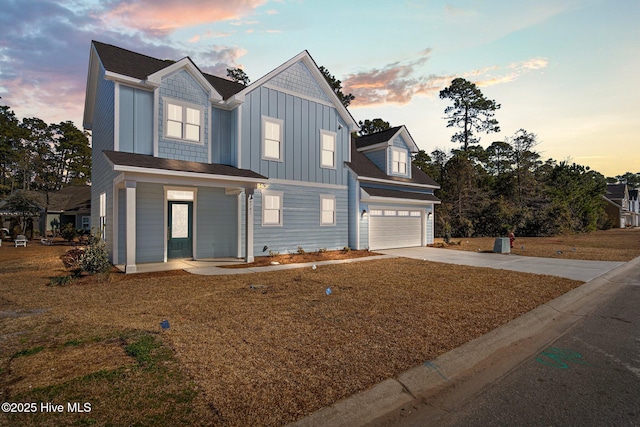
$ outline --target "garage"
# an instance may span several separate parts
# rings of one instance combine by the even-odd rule
[[[420,210],[402,209],[370,209],[369,232],[369,241],[371,250],[421,246],[423,233],[422,228],[422,214]]]

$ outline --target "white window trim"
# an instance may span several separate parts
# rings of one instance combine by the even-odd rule
[[[320,161],[320,167],[327,169],[336,169],[337,157],[337,133],[320,129],[320,151],[319,155]],[[323,145],[323,136],[328,136],[333,138],[333,150],[332,165],[328,165],[323,163],[323,151],[325,151]]]
[[[193,144],[204,145],[204,112],[205,108],[203,106],[172,98],[163,97],[163,138],[170,140]],[[187,108],[199,111],[200,113],[199,136],[199,140],[197,141],[190,139],[171,136],[167,135],[168,125],[167,127],[168,119],[168,107],[170,104],[182,107],[182,133],[185,134],[185,126],[186,122]]]
[[[283,147],[284,143],[284,120],[266,116],[262,116],[261,137],[262,159],[270,161],[277,161],[282,162],[284,149]],[[265,148],[266,144],[266,123],[270,123],[278,125],[280,133],[279,138],[279,156],[278,158],[266,156],[266,152]]]
[[[392,147],[391,152],[392,152],[391,157],[391,172],[392,174],[405,176],[408,175],[408,151],[397,147]],[[404,159],[404,162],[399,161],[397,162],[394,159],[394,154],[397,153]],[[400,171],[400,165],[404,163],[404,172]],[[398,166],[398,170],[394,170],[397,163]]]
[[[106,192],[101,192],[99,198],[99,230],[100,236],[103,241],[106,241],[106,237],[107,217],[106,213],[107,209],[106,204],[107,201]]]
[[[336,224],[337,208],[336,203],[336,199],[334,195],[320,195],[320,226],[335,226]],[[333,200],[333,212],[332,210],[333,215],[332,222],[323,222],[323,204],[324,200]]]
[[[262,218],[261,220],[262,226],[270,227],[274,227],[283,226],[283,209],[284,201],[283,192],[277,191],[262,191]],[[265,205],[266,205],[265,201],[267,196],[275,197],[279,197],[279,223],[265,223]]]

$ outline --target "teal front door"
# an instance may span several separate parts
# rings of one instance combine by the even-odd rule
[[[193,258],[193,202],[181,201],[169,201],[168,208],[168,249],[167,258]]]

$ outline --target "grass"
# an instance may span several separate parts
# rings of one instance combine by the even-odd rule
[[[66,248],[54,247],[27,248],[18,258],[10,255],[23,248],[0,247],[0,401],[91,402],[92,412],[83,414],[0,415],[0,425],[283,425],[433,358],[487,332],[577,286],[580,282],[555,277],[449,265],[406,259],[390,259],[245,275],[219,276],[194,276],[181,271],[133,275],[114,274],[98,277],[81,277],[64,286],[48,286],[50,277],[67,274],[59,258]],[[15,358],[16,353],[41,347],[40,352]],[[172,328],[162,331],[160,321],[168,319]],[[324,293],[331,286],[332,295]]]
[[[640,255],[640,229],[613,229],[584,234],[532,238],[526,237],[517,237],[512,250],[512,254],[540,257],[591,260],[614,261],[628,261]],[[492,252],[495,239],[494,237],[484,237],[482,238],[455,238],[451,240],[453,244],[447,245],[440,239],[436,239],[435,246],[451,249],[479,252]]]

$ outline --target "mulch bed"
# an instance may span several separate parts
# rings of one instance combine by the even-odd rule
[[[281,254],[270,256],[266,256],[256,257],[253,263],[245,263],[222,266],[222,268],[242,268],[259,267],[282,264],[291,264],[312,262],[349,259],[372,256],[381,255],[367,250],[340,250],[338,251],[331,251],[303,253]]]

